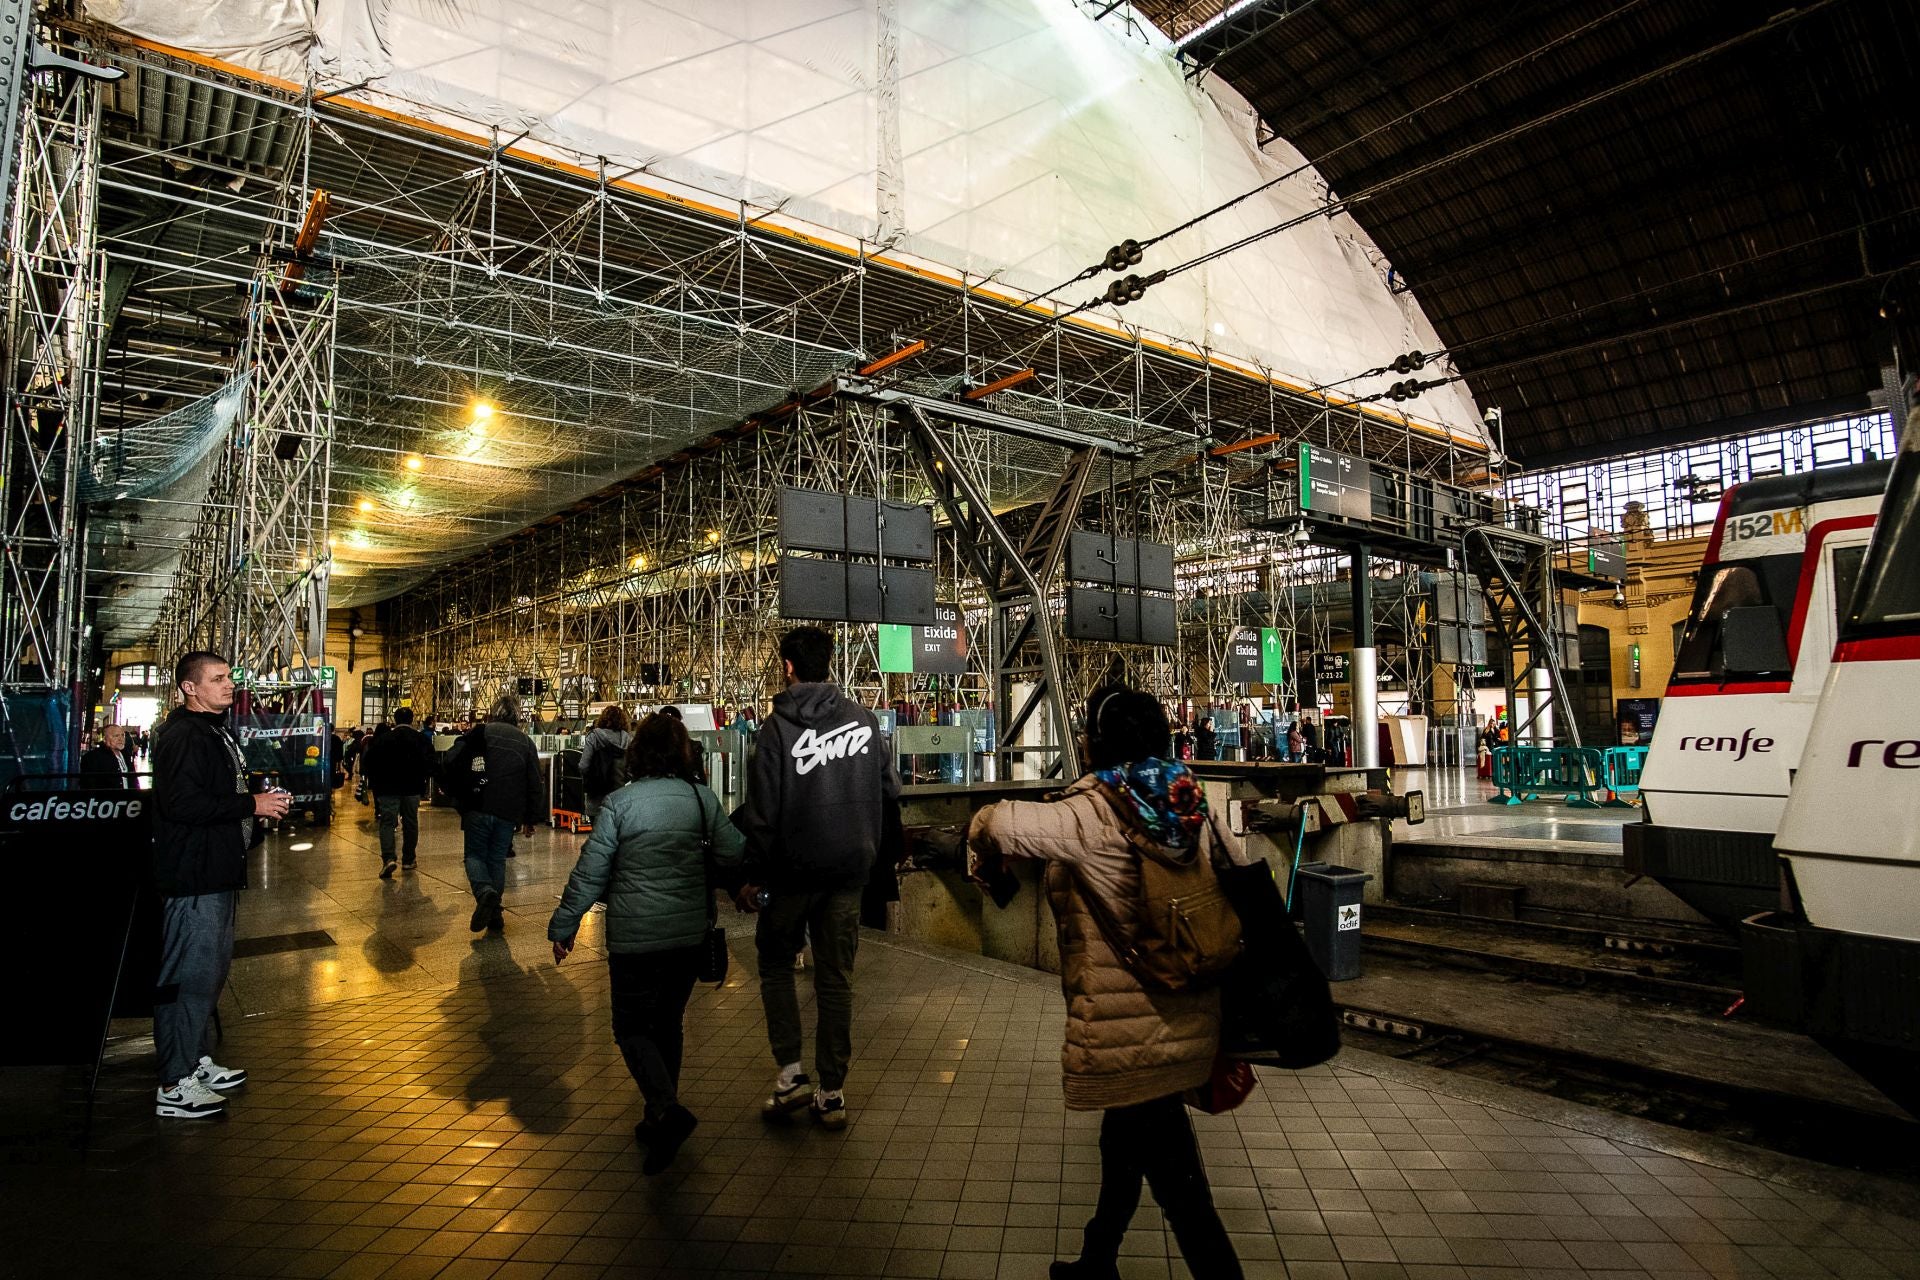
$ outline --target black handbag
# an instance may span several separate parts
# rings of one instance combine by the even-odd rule
[[[1216,869],[1221,889],[1243,924],[1243,951],[1221,981],[1221,1052],[1228,1057],[1257,1064],[1296,1069],[1318,1065],[1332,1058],[1340,1048],[1339,1023],[1328,982],[1313,960],[1289,915],[1269,864],[1262,862]]]
[[[706,880],[707,930],[701,944],[700,966],[697,976],[699,982],[724,983],[728,973],[729,959],[725,929],[717,926],[717,915],[712,878],[714,843],[703,800],[698,787],[689,782],[701,819],[701,860]]]

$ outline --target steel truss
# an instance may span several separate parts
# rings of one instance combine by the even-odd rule
[[[189,534],[158,624],[158,652],[166,659],[197,648],[214,649],[259,680],[287,679],[322,660],[331,561],[327,501],[334,432],[334,341],[338,316],[338,282],[330,260],[313,253],[328,202],[325,192],[306,192],[296,154],[280,186],[281,226],[300,226],[299,233],[260,245],[248,294],[246,332],[235,367],[243,382],[241,411],[214,472],[197,524]]]
[[[86,668],[88,638],[83,617],[85,570],[84,511],[77,491],[98,411],[98,348],[103,338],[101,303],[102,259],[96,247],[100,99],[93,80],[60,72],[40,72],[21,87],[21,110],[5,127],[19,129],[8,232],[4,434],[0,436],[0,550],[4,591],[0,593],[0,686],[8,690],[71,690]]]

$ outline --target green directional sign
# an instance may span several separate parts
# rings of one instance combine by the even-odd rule
[[[1283,644],[1279,630],[1275,628],[1261,628],[1261,683],[1278,684],[1284,680]]]
[[[1238,628],[1228,639],[1227,668],[1231,681],[1243,685],[1280,683],[1284,677],[1283,644],[1280,631],[1274,628]]]
[[[879,629],[879,670],[884,673],[911,673],[914,645],[913,626],[901,624],[880,624]]]
[[[230,673],[233,684],[237,686],[243,686],[248,683],[249,675],[247,668],[239,666],[230,667]]]

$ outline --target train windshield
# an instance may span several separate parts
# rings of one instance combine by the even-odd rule
[[[1920,438],[1911,426],[1894,468],[1874,538],[1871,542],[1847,619],[1844,638],[1891,634],[1912,634],[1920,630]]]
[[[1780,614],[1783,628],[1793,602],[1800,566],[1799,555],[1781,555],[1727,562],[1703,569],[1675,660],[1674,679],[1681,682],[1722,679],[1724,670],[1723,623],[1728,613],[1735,608],[1771,606]]]

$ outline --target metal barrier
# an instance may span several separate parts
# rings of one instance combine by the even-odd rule
[[[1605,804],[1610,807],[1633,807],[1640,790],[1640,781],[1649,748],[1643,745],[1611,747],[1604,750],[1605,786],[1609,794]]]
[[[1566,806],[1582,808],[1600,808],[1603,802],[1594,793],[1608,791],[1607,764],[1602,750],[1594,748],[1550,747],[1511,745],[1494,749],[1491,772],[1498,791],[1491,803],[1510,805],[1541,798],[1542,793],[1562,794]]]

